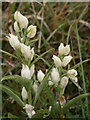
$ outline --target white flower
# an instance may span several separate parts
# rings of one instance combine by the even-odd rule
[[[20,29],[16,21],[14,23],[14,29],[16,32],[20,32]]]
[[[60,58],[55,55],[53,55],[53,58],[51,59],[53,59],[56,66],[57,67],[58,67],[62,66],[62,62],[61,62]]]
[[[31,79],[32,75],[33,77],[34,71],[34,66],[33,64],[29,70],[29,67],[26,65],[22,64],[21,76],[26,78]]]
[[[37,92],[38,86],[34,81],[33,87],[35,94]]]
[[[51,78],[54,83],[58,83],[60,80],[59,73],[57,68],[53,68],[51,74]]]
[[[39,70],[37,74],[37,78],[39,82],[43,82],[42,81],[45,75],[42,71],[43,70]]]
[[[72,60],[72,56],[70,55],[66,56],[63,58],[62,66],[63,64],[64,67],[68,65],[68,63]]]
[[[21,48],[21,51],[23,55],[26,59],[27,60],[28,59],[32,60],[34,56],[34,48],[30,49],[30,46],[26,46],[26,45],[22,43],[20,44]]]
[[[69,78],[65,76],[62,78],[61,77],[60,86],[61,88],[65,88],[66,87],[68,83],[68,80]]]
[[[14,15],[15,20],[19,23],[21,29],[26,28],[27,28],[28,24],[28,19],[24,16],[18,11],[16,11]]]
[[[78,82],[78,80],[76,76],[78,75],[77,71],[74,69],[70,69],[72,70],[68,70],[67,75],[68,73],[69,78],[75,81],[76,82]]]
[[[7,36],[7,37],[9,40],[10,45],[16,50],[16,49],[20,48],[20,43],[17,36],[13,35],[14,34],[9,34],[10,37]]]
[[[25,109],[28,116],[30,118],[36,113],[33,109],[35,108],[31,105],[27,104],[26,103],[25,107],[22,108]]]
[[[27,37],[32,38],[36,35],[36,26],[30,25],[27,30],[28,34],[27,33]]]
[[[22,93],[22,98],[24,101],[28,98],[28,94],[25,88],[25,87],[22,88],[22,92],[21,95]]]
[[[49,81],[48,84],[50,86],[52,86],[54,83],[51,81]]]
[[[62,42],[58,48],[58,51],[59,55],[68,55],[70,51],[70,45],[66,45],[65,48]]]

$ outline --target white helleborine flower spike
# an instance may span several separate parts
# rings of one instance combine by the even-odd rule
[[[43,82],[42,81],[45,75],[42,71],[43,70],[39,70],[37,74],[37,78],[39,82]]]
[[[8,38],[10,44],[15,50],[19,48],[20,48],[20,43],[17,36],[16,36],[12,34],[8,34],[10,35],[6,37]],[[10,36],[10,37],[9,38],[9,36]]]
[[[14,29],[16,32],[20,32],[20,29],[17,22],[15,20],[14,25]]]
[[[28,59],[32,60],[34,56],[34,48],[30,49],[30,46],[26,46],[26,45],[22,43],[20,44],[21,48],[21,51],[23,55],[26,59],[27,60]]]
[[[27,37],[32,38],[36,35],[36,26],[30,25],[27,30],[27,34],[28,32]]]
[[[54,83],[58,83],[60,80],[59,73],[57,68],[53,68],[51,74],[51,78],[53,82]]]
[[[19,23],[21,29],[26,28],[27,28],[28,24],[28,19],[24,16],[18,11],[16,11],[14,15],[15,20]]]
[[[35,93],[37,92],[38,86],[35,82],[34,82],[33,86],[32,86]]]
[[[22,108],[25,109],[27,114],[29,118],[33,118],[31,117],[36,113],[33,109],[35,108],[31,105],[27,104],[26,103],[25,107]]]
[[[67,66],[72,59],[72,56],[70,55],[66,56],[63,58],[62,66],[63,65],[64,67]]]
[[[29,79],[31,78],[30,71],[29,67],[26,65],[22,64],[21,76]]]
[[[68,73],[69,78],[75,81],[76,82],[78,82],[78,80],[76,76],[78,75],[77,71],[74,69],[70,69],[72,70],[68,70],[67,75]]]
[[[56,66],[57,67],[58,67],[62,66],[62,62],[61,62],[60,58],[55,55],[53,55],[52,59],[53,59]]]
[[[62,42],[58,48],[58,51],[59,55],[68,55],[70,51],[70,45],[66,45],[65,48],[63,43]]]
[[[25,88],[25,87],[22,88],[22,92],[21,95],[22,93],[22,98],[24,101],[27,100],[28,96],[28,94]]]
[[[61,77],[60,86],[61,88],[65,88],[66,87],[68,83],[68,80],[69,78],[65,76],[62,78]]]

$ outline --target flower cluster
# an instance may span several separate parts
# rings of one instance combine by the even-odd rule
[[[18,11],[16,11],[14,15],[15,22],[14,25],[14,30],[16,31],[17,35],[9,34],[9,36],[7,36],[10,44],[14,49],[18,58],[22,63],[21,76],[25,78],[30,80],[31,82],[32,87],[36,95],[37,91],[38,93],[38,88],[40,84],[41,84],[44,79],[45,75],[46,74],[47,74],[47,69],[45,74],[43,71],[41,70],[38,71],[36,75],[36,77],[35,74],[35,65],[31,63],[34,57],[34,47],[31,48],[30,43],[30,39],[34,37],[36,34],[36,30],[37,32],[36,26],[32,25],[28,25],[28,19],[24,16]],[[58,99],[60,103],[61,107],[63,107],[66,102],[64,95],[64,92],[67,85],[70,79],[76,83],[78,82],[77,75],[78,74],[76,70],[75,69],[71,69],[68,67],[67,67],[72,59],[72,57],[70,54],[70,45],[63,46],[65,45],[62,42],[58,48],[58,56],[55,55],[54,54],[52,58],[54,62],[54,66],[51,71],[51,72],[48,77],[48,86],[51,87],[58,87],[60,90],[59,97]],[[27,114],[29,117],[30,119],[36,112],[34,111],[34,107],[30,104],[26,104],[29,97],[29,93],[27,89],[24,85],[22,88],[22,93],[21,91],[22,98],[25,103],[25,107],[22,108],[25,109]],[[35,79],[34,80],[34,75],[35,76]]]

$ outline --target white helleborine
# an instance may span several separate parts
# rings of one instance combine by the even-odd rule
[[[17,22],[15,20],[14,25],[14,29],[16,32],[20,32],[20,29]]]
[[[20,48],[20,43],[17,36],[16,36],[12,34],[8,34],[10,35],[6,37],[8,38],[10,44],[15,50],[19,48]],[[10,36],[10,37],[9,38],[9,36]]]
[[[27,65],[22,64],[21,76],[26,78],[31,79],[32,75],[33,77],[34,71],[34,64],[32,65],[30,69],[29,68]]]
[[[70,55],[66,56],[63,58],[62,66],[63,65],[64,67],[67,66],[72,59],[72,56]]]
[[[59,73],[57,68],[53,68],[51,74],[51,78],[53,82],[54,83],[58,83],[60,80]]]
[[[65,76],[62,78],[61,77],[60,86],[61,88],[65,88],[66,87],[68,83],[68,80],[69,78]]]
[[[35,108],[31,105],[27,104],[26,103],[25,107],[22,108],[25,109],[28,116],[30,118],[36,113],[33,109]]]
[[[51,81],[49,81],[48,84],[50,86],[51,86],[55,84]]]
[[[36,26],[30,25],[27,30],[28,34],[27,33],[27,37],[32,38],[36,35]]]
[[[21,48],[21,51],[23,55],[26,59],[27,61],[27,59],[32,60],[34,56],[34,48],[30,49],[30,46],[26,46],[26,45],[22,43],[20,44]]]
[[[15,20],[19,23],[21,29],[26,28],[27,28],[28,24],[28,19],[24,16],[18,11],[16,11],[14,15]]]
[[[78,82],[78,80],[76,76],[78,75],[77,71],[74,69],[70,69],[72,70],[68,70],[67,75],[68,73],[69,78],[75,81],[76,82]]]
[[[32,86],[35,93],[37,92],[38,86],[35,82],[34,82],[33,86]]]
[[[56,66],[57,67],[58,67],[62,66],[62,62],[61,62],[60,58],[55,55],[53,55],[52,59],[53,59]]]
[[[27,100],[28,96],[28,94],[25,88],[25,87],[22,88],[22,92],[21,95],[22,93],[22,98],[24,101]]]
[[[39,70],[37,74],[37,78],[39,82],[43,82],[42,81],[45,75],[42,71],[43,70]]]
[[[68,55],[70,51],[70,45],[66,45],[65,48],[63,43],[62,42],[58,48],[58,51],[59,55]]]

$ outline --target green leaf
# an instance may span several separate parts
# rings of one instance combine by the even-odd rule
[[[1,79],[1,83],[2,82],[6,80],[14,80],[15,82],[20,84],[26,87],[27,89],[29,84],[30,87],[31,85],[31,80],[24,77],[22,77],[18,75],[9,75],[4,77]]]
[[[7,55],[17,59],[17,57],[11,54],[10,53],[0,49],[0,53],[1,52]]]
[[[18,118],[18,117],[10,113],[8,113],[8,118]]]
[[[10,96],[22,107],[24,107],[24,103],[19,96],[12,91],[11,92],[10,88],[0,84],[0,89],[6,93]]]
[[[41,47],[43,47],[53,36],[65,23],[61,24],[50,34],[50,35],[45,41],[42,45]]]
[[[38,56],[31,64],[31,66],[37,62],[39,60],[46,54],[52,50],[53,49],[50,49],[48,50],[39,56],[38,54]]]
[[[37,101],[41,93],[43,88],[45,85],[47,81],[47,79],[50,73],[52,68],[54,65],[52,65],[47,72],[43,80],[38,88],[38,90],[36,91],[38,91],[35,96],[34,104],[34,106]]]
[[[89,96],[90,96],[90,93],[85,93],[87,94],[83,94],[76,97],[71,100],[69,100],[66,104],[61,110],[61,114],[65,114],[73,104],[74,104],[78,101]]]

